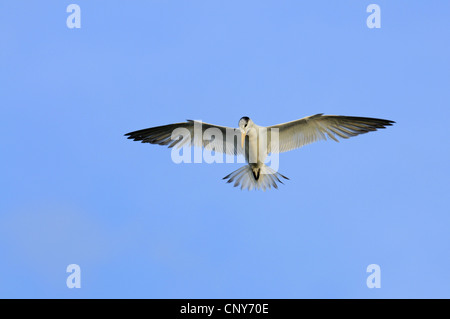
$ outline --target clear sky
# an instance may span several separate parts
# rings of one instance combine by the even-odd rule
[[[450,3],[446,1],[240,1],[101,1],[73,0],[81,9],[81,29],[69,29],[66,25],[68,1],[13,1],[0,1],[0,102],[1,108],[0,297],[79,298],[368,298],[450,297],[449,119],[450,113]],[[279,190],[242,192],[221,180],[242,164],[174,164],[166,147],[128,141],[122,134],[135,130],[192,119],[236,127],[241,116],[249,116],[259,125],[273,125],[318,113],[386,118],[398,122],[394,127],[342,141],[319,142],[280,156],[280,172],[290,178]],[[366,24],[368,4],[377,3],[381,9],[381,29],[369,29]],[[381,268],[381,288],[368,289],[366,266],[377,263]],[[81,288],[68,289],[66,283],[68,264],[81,266]]]

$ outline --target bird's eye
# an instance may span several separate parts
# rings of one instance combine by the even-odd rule
[[[245,124],[244,127],[247,127],[247,124]]]

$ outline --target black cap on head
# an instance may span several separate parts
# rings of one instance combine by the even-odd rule
[[[241,118],[240,121],[243,120],[246,122],[250,121],[249,120],[249,117],[245,116]]]

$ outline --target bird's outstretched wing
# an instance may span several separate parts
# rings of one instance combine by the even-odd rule
[[[268,127],[268,150],[272,153],[277,153],[286,152],[320,140],[332,139],[338,142],[337,137],[347,138],[390,126],[395,122],[389,120],[363,117],[343,116],[317,114],[312,116],[289,122]],[[271,132],[271,128],[278,129],[278,142],[272,140],[271,135],[276,136]]]
[[[215,125],[193,120],[187,120],[187,122],[171,124],[167,125],[149,128],[132,132],[125,134],[130,139],[144,143],[148,143],[162,145],[168,145],[169,148],[180,148],[185,145],[203,147],[209,150],[231,155],[239,155],[243,154],[243,150],[240,144],[241,132],[237,129]]]

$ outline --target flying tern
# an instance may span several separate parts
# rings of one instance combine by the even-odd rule
[[[184,122],[149,128],[124,134],[130,139],[144,143],[164,145],[177,148],[194,146],[203,147],[208,150],[231,155],[243,155],[247,164],[223,178],[229,183],[234,182],[235,187],[240,185],[242,189],[257,189],[266,190],[272,187],[279,188],[276,183],[288,178],[265,164],[265,160],[269,154],[276,154],[289,151],[317,141],[331,139],[338,142],[338,138],[347,138],[385,128],[394,124],[394,121],[383,119],[364,117],[328,115],[321,113],[297,120],[281,124],[266,127],[257,125],[248,117],[243,117],[238,121],[238,129],[210,124],[199,121],[188,120]]]

